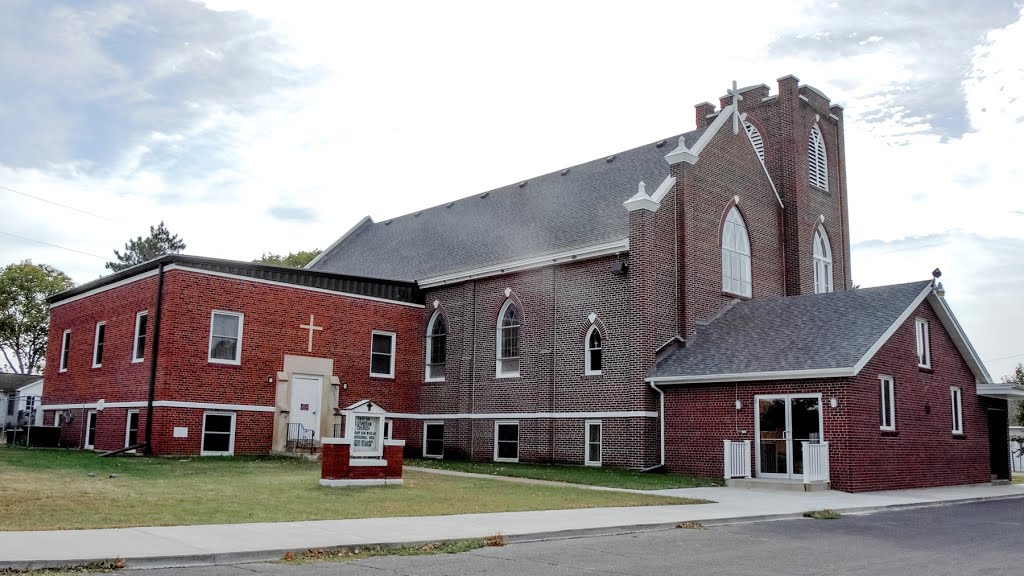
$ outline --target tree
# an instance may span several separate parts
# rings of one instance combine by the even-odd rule
[[[12,371],[24,374],[37,373],[45,360],[49,319],[49,308],[46,301],[48,297],[73,287],[75,283],[64,273],[51,266],[43,264],[35,265],[29,259],[20,263],[8,265],[0,271],[0,350],[6,363]]]
[[[1011,401],[1012,412],[1010,416],[1011,421],[1011,425],[1024,426],[1024,401]],[[1002,380],[1004,383],[1013,384],[1017,386],[1024,386],[1024,364],[1018,363],[1012,374],[1003,376]]]
[[[125,244],[125,250],[123,254],[115,249],[114,253],[118,262],[112,261],[106,263],[106,268],[116,272],[120,271],[167,254],[179,253],[185,249],[186,245],[176,234],[172,235],[161,220],[157,227],[150,226],[150,234],[147,238],[139,237]]]
[[[286,256],[270,253],[263,253],[260,259],[253,262],[267,264],[300,268],[304,267],[313,259],[322,252],[318,249],[306,251],[291,252]]]

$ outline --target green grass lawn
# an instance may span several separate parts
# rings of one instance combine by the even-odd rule
[[[492,480],[472,479],[406,471],[404,486],[332,488],[318,486],[320,463],[286,458],[207,458],[175,459],[128,457],[100,458],[91,452],[29,449],[0,447],[0,478],[6,493],[0,504],[0,530],[37,530],[363,518],[622,506],[665,505],[701,503],[650,495],[519,484]]]
[[[597,467],[539,464],[480,462],[428,459],[410,459],[405,461],[406,465],[491,475],[538,479],[588,485],[644,490],[722,486],[722,480],[672,474],[648,473],[631,470]]]

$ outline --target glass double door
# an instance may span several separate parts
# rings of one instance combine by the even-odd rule
[[[822,416],[820,395],[808,395],[793,394],[787,395],[756,396],[757,440],[757,469],[759,477],[780,478],[802,478],[803,474],[802,442],[816,443],[822,441]]]

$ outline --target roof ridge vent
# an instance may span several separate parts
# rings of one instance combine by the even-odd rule
[[[422,211],[418,211],[413,214],[413,217],[417,217],[421,215]]]
[[[528,180],[523,180],[525,181],[521,181],[518,185],[519,188],[522,188],[526,186],[528,182]]]
[[[564,168],[560,173],[560,175],[564,176],[568,174],[570,170],[569,168]]]
[[[656,149],[657,148],[662,148],[667,142],[667,140],[663,139],[659,141],[655,144]]]
[[[392,222],[392,220],[390,219],[386,221],[383,224],[386,226],[390,225]]]
[[[605,158],[606,163],[609,163],[615,160],[616,159],[616,155],[614,154]]]
[[[489,193],[490,192],[484,192],[478,197],[482,199],[488,197]]]
[[[446,205],[446,208],[450,208],[455,204],[454,200]]]

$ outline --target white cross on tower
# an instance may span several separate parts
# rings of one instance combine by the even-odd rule
[[[733,98],[732,107],[733,105],[733,128],[734,134],[738,134],[739,130],[740,116],[738,109],[738,104],[743,98],[743,97],[738,90],[735,79],[732,83],[732,88],[727,91]]]
[[[307,329],[309,330],[308,341],[308,352],[312,352],[313,339],[313,335],[314,331],[322,331],[324,327],[316,326],[314,324],[314,316],[312,313],[310,316],[309,325],[300,325],[300,328]]]

